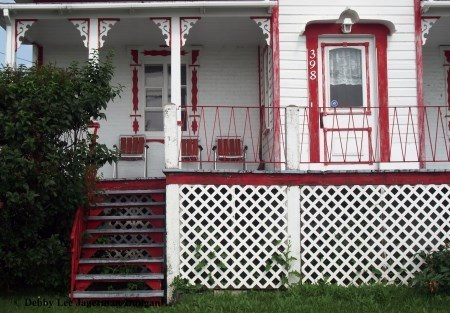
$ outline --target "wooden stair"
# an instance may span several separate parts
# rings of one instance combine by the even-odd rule
[[[74,288],[71,295],[74,302],[99,300],[112,301],[145,301],[145,303],[158,304],[164,303],[166,286],[165,269],[165,189],[159,188],[141,188],[122,190],[106,190],[98,194],[99,201],[86,212],[84,218],[85,228],[81,238],[79,258],[74,279]]]

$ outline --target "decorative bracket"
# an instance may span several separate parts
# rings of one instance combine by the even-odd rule
[[[89,38],[90,24],[90,20],[88,19],[69,19],[69,20],[78,30],[83,40],[84,45],[87,49],[89,46]]]
[[[271,21],[270,17],[252,17],[251,19],[260,27],[266,40],[267,45],[270,46],[271,42]]]
[[[104,43],[105,42],[104,37],[106,37],[109,31],[120,19],[111,19],[101,18],[100,20],[99,18],[98,31],[98,48],[99,48],[103,47]]]
[[[185,44],[187,39],[188,33],[189,35],[190,30],[194,25],[200,18],[201,17],[181,17],[180,20],[180,40],[181,46],[182,48]]]
[[[25,37],[25,34],[37,20],[35,19],[17,19],[15,23],[15,51],[17,51],[20,47]]]
[[[160,29],[165,40],[167,46],[171,47],[171,18],[151,18],[151,19]]]
[[[422,45],[425,45],[426,41],[427,41],[428,35],[431,29],[431,28],[434,24],[439,18],[440,17],[424,17],[426,18],[422,18],[421,22],[422,38]]]

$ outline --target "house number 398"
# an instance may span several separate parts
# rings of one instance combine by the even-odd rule
[[[315,69],[317,63],[316,61],[316,57],[317,59],[316,53],[314,49],[311,49],[309,52],[309,56],[308,61],[310,74],[309,75],[309,79],[312,80],[316,80],[317,78],[317,72]]]

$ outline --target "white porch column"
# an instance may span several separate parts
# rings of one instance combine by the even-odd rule
[[[172,17],[171,32],[171,41],[170,39],[171,47],[171,102],[177,105],[178,109],[181,104],[181,45],[180,40],[181,36],[180,29],[180,18],[176,16],[177,17]],[[180,116],[181,118],[181,111]]]
[[[89,22],[89,34],[88,47],[89,59],[92,59],[95,52],[96,51],[98,51],[99,47],[99,22],[98,18],[91,18]]]
[[[15,39],[15,29],[16,25],[15,24],[15,19],[11,18],[9,14],[9,10],[8,9],[4,9],[3,11],[3,15],[5,19],[6,25],[6,40],[5,61],[5,65],[9,66],[14,67],[16,62]]]
[[[172,16],[171,21],[171,36],[170,40],[171,52],[171,102],[176,105],[177,111],[177,123],[176,125],[179,125],[178,120],[181,124],[181,41],[180,20],[180,16]],[[181,127],[177,126],[177,143],[176,150],[177,163],[176,161],[177,167],[179,166],[178,161],[178,147],[180,147],[181,141]],[[168,149],[166,141],[166,150]]]
[[[166,249],[167,271],[167,300],[170,304],[173,300],[173,292],[174,288],[171,285],[175,277],[180,274],[180,224],[179,201],[179,185],[166,185],[166,194],[169,195],[166,199],[166,239],[168,244]]]
[[[286,170],[299,170],[300,158],[299,153],[300,149],[299,144],[299,135],[300,137],[299,128],[299,107],[291,105],[286,108],[286,125],[285,123],[286,131]]]
[[[169,103],[164,106],[164,132],[165,154],[165,168],[170,169],[175,169],[179,167],[178,162],[179,132],[179,128],[177,124],[178,117],[177,114],[177,105],[173,103]]]

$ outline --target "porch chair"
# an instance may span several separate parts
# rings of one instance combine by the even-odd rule
[[[149,147],[146,143],[146,139],[144,135],[121,135],[119,138],[119,147],[120,155],[119,160],[126,161],[137,161],[144,160],[144,177],[147,177],[147,152]],[[113,178],[118,178],[118,161],[113,163]],[[117,144],[112,146],[117,149]]]
[[[243,161],[243,170],[246,170],[246,156],[248,148],[245,144],[244,146],[241,137],[234,137],[222,136],[216,138],[216,145],[212,149],[214,153],[214,170],[218,169],[217,168],[217,161],[230,162],[236,162]]]
[[[198,169],[202,169],[202,161],[201,152],[203,151],[203,147],[199,144],[199,139],[195,137],[186,137],[181,139],[181,161],[189,161],[198,162]]]

